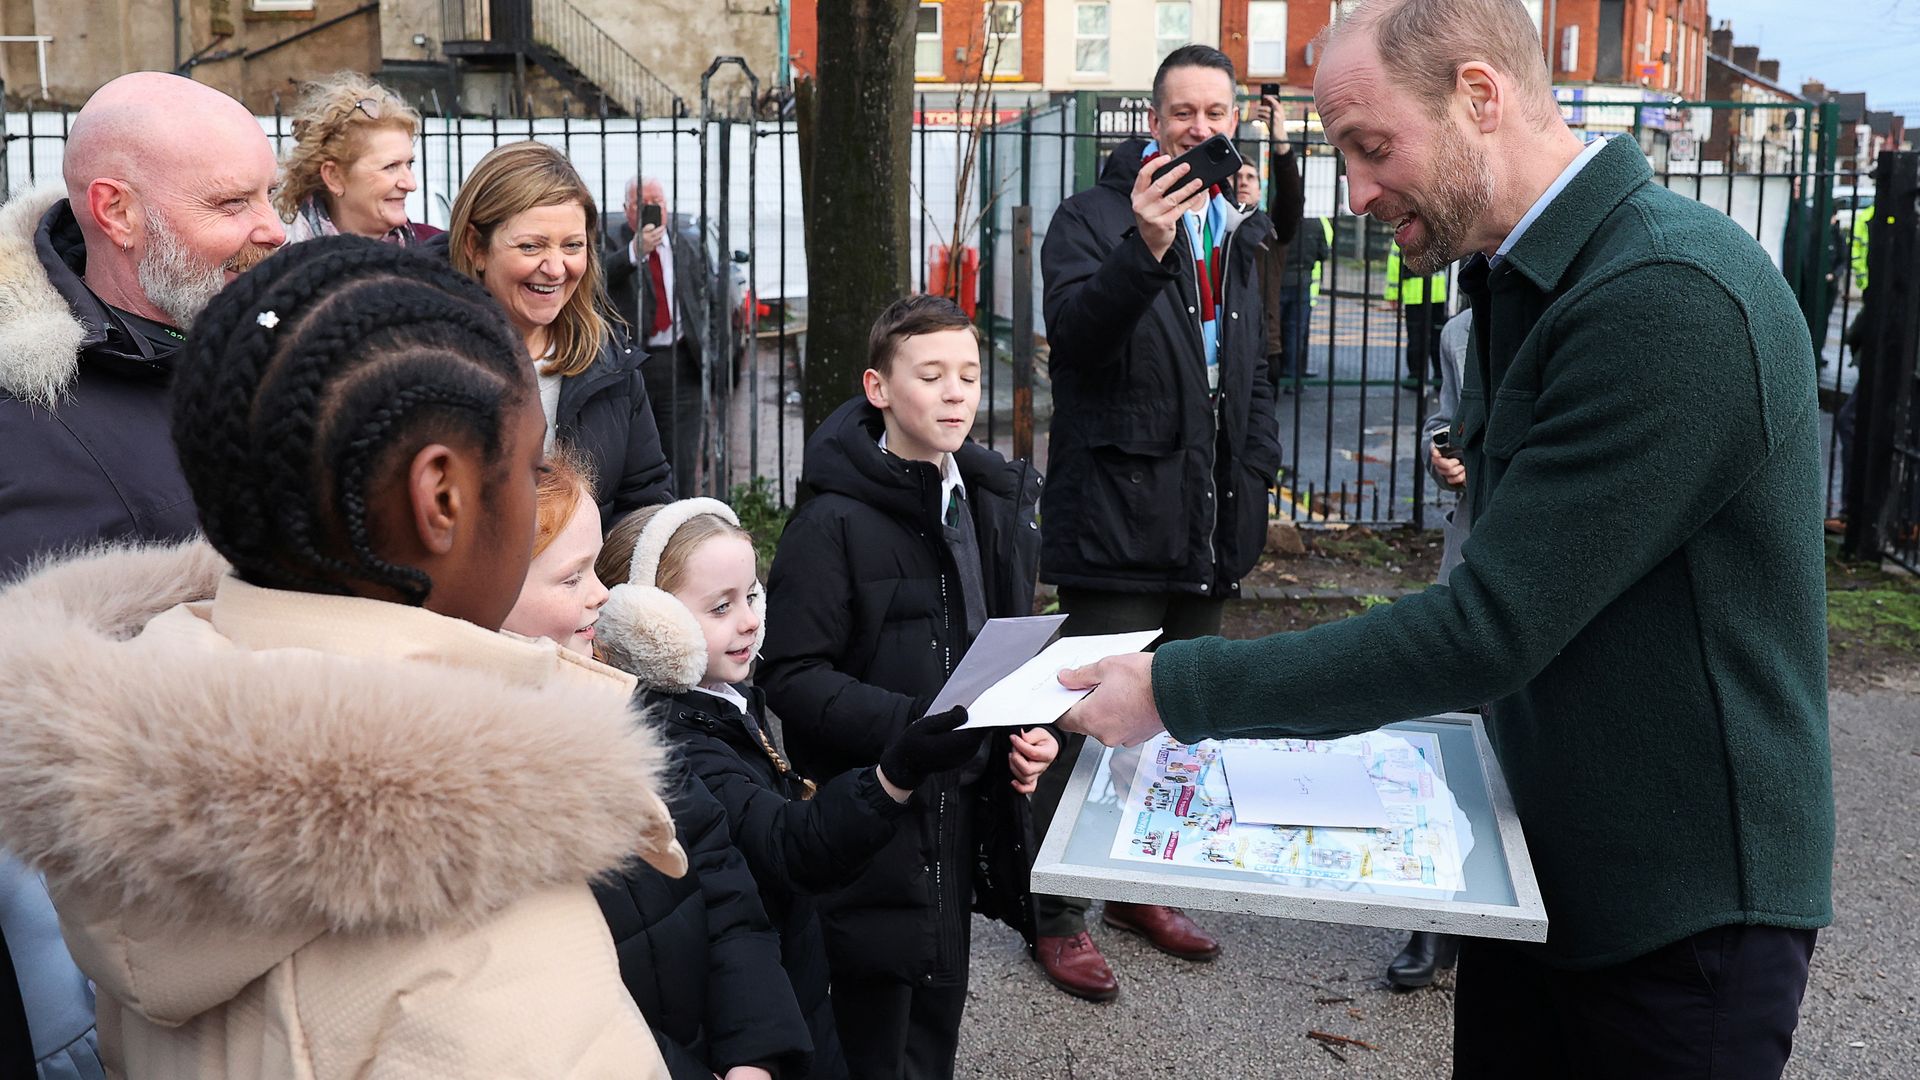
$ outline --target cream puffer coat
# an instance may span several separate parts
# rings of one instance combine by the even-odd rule
[[[98,553],[48,568],[0,593],[0,842],[46,876],[76,961],[97,984],[102,1055],[112,1076],[135,1078],[666,1077],[658,1050],[622,983],[611,940],[587,881],[637,854],[672,874],[685,868],[665,807],[653,792],[663,751],[628,709],[630,679],[556,649],[397,604],[258,589],[238,581],[205,545]]]

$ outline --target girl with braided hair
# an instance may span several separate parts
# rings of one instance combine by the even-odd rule
[[[0,593],[0,828],[21,860],[45,875],[77,962],[97,986],[101,1050],[109,1075],[157,1077],[666,1077],[659,1051],[627,992],[589,883],[637,855],[669,875],[686,866],[656,786],[663,752],[629,708],[633,679],[554,645],[498,634],[531,561],[543,426],[531,375],[486,293],[439,261],[358,237],[311,240],[298,259],[268,259],[215,298],[191,333],[173,380],[174,434],[207,541],[169,548],[107,548],[47,567]]]
[[[586,458],[596,477],[594,495],[604,530],[638,507],[671,501],[674,484],[639,367],[646,353],[633,348],[611,315],[593,239],[599,228],[594,197],[565,155],[549,145],[527,141],[500,146],[483,157],[469,174],[454,203],[446,244],[453,266],[481,283],[500,305],[523,346],[523,362],[536,372],[549,447],[556,439],[572,445]]]

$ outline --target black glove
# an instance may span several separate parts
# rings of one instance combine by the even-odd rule
[[[964,706],[957,706],[942,713],[923,717],[914,721],[885,748],[879,766],[887,781],[900,789],[911,790],[920,786],[930,775],[960,768],[975,756],[989,733],[986,729],[957,730],[968,718]]]

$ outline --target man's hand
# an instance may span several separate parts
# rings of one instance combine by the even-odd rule
[[[1256,117],[1265,124],[1270,134],[1273,154],[1285,154],[1291,152],[1292,148],[1284,128],[1284,116],[1282,104],[1276,95],[1264,95],[1257,107]]]
[[[1138,232],[1156,260],[1163,259],[1173,244],[1182,213],[1199,212],[1205,208],[1205,189],[1198,178],[1185,180],[1191,168],[1184,163],[1167,169],[1163,158],[1156,158],[1144,163],[1132,190],[1131,203]],[[1164,168],[1166,174],[1154,180],[1154,173]]]
[[[1061,684],[1070,689],[1094,688],[1093,692],[1069,709],[1059,722],[1062,728],[1087,735],[1108,746],[1138,746],[1165,729],[1152,694],[1151,672],[1153,657],[1146,652],[1113,656],[1081,668],[1064,670],[1057,675]]]
[[[1016,731],[1011,737],[1009,764],[1013,777],[1013,789],[1020,794],[1031,794],[1036,790],[1038,778],[1058,756],[1059,742],[1051,733],[1040,727],[1027,731]]]
[[[747,1066],[743,1065],[731,1068],[721,1080],[772,1080],[772,1075],[769,1070],[755,1066]]]
[[[665,225],[648,225],[642,227],[636,238],[637,254],[638,259],[645,259],[659,246],[665,237]]]
[[[1466,469],[1464,463],[1457,459],[1443,456],[1437,447],[1430,440],[1429,447],[1430,461],[1434,474],[1447,486],[1455,490],[1463,489],[1466,482]]]

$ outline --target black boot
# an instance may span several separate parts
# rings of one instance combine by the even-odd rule
[[[1412,933],[1406,945],[1388,966],[1387,977],[1390,984],[1397,989],[1415,989],[1431,984],[1437,972],[1454,966],[1458,955],[1459,942],[1455,936],[1416,931]]]

